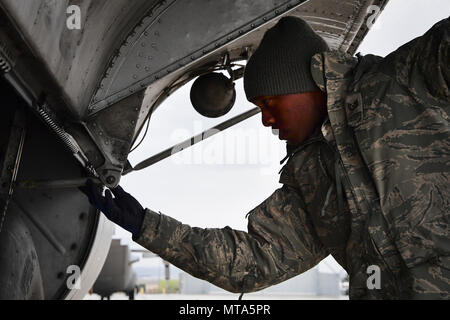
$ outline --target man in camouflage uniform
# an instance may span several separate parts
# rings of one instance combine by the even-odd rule
[[[446,19],[436,24],[424,35],[408,43],[384,58],[371,55],[354,57],[344,53],[322,50],[320,42],[304,21],[291,17],[283,19],[273,28],[281,32],[283,23],[315,43],[303,42],[303,48],[315,47],[307,60],[308,78],[298,84],[300,96],[320,90],[325,97],[323,101],[324,115],[318,114],[320,122],[300,143],[288,143],[288,160],[282,170],[280,182],[284,185],[248,214],[248,232],[233,230],[228,227],[221,229],[204,229],[191,227],[165,215],[141,207],[137,201],[119,187],[113,190],[115,200],[108,189],[104,198],[91,183],[83,189],[91,201],[111,219],[133,233],[133,240],[194,276],[208,281],[231,292],[253,292],[281,282],[308,270],[330,254],[350,274],[350,299],[450,299],[450,135],[449,48],[450,20]],[[263,118],[272,112],[266,98],[283,98],[294,92],[287,92],[276,82],[275,94],[264,90],[274,87],[274,83],[253,85],[253,79],[276,79],[274,68],[266,70],[255,62],[269,43],[267,32],[260,47],[249,61],[244,79],[247,97],[262,108]],[[379,273],[380,284],[370,283],[373,271]],[[284,67],[295,69],[293,58]],[[277,124],[266,119],[265,125]],[[313,78],[314,88],[307,83]],[[278,52],[271,57],[277,60]],[[288,43],[295,48],[298,43]]]

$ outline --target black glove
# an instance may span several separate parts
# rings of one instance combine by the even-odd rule
[[[113,189],[105,191],[105,196],[102,195],[102,188],[94,184],[92,180],[88,179],[86,186],[78,187],[88,198],[90,203],[95,207],[104,213],[106,217],[110,220],[133,234],[133,238],[139,235],[145,213],[145,210],[136,199],[126,192],[119,186]],[[111,190],[115,197],[115,198],[112,197]]]

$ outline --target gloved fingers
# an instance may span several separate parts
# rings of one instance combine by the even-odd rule
[[[89,195],[88,188],[85,186],[81,186],[77,188],[89,198],[90,194]]]
[[[78,189],[88,197],[89,202],[93,205],[95,204],[95,199],[94,194],[90,188],[86,186],[82,186],[78,188]]]
[[[79,187],[77,188],[87,196],[90,197],[91,195],[91,187],[90,182],[91,180],[89,179],[86,183],[85,185]]]
[[[131,205],[136,207],[136,203],[140,205],[134,197],[130,194],[123,190],[123,188],[119,186],[115,187],[117,188],[111,189],[111,190],[116,198],[116,204],[123,210],[124,210]]]
[[[116,187],[115,189],[111,189],[111,191],[114,195],[115,197],[114,201],[114,205],[118,208],[123,211],[129,211],[129,209],[127,206],[128,204],[127,197],[117,192]]]
[[[123,226],[123,209],[120,205],[120,202],[112,197],[112,192],[108,188],[105,192],[105,199],[106,211],[108,212],[104,212],[107,217],[113,222],[121,226]]]
[[[120,201],[125,200],[129,200],[131,199],[132,201],[135,200],[133,196],[127,192],[126,192],[120,185],[113,189],[111,189],[111,190],[116,198],[117,199]]]
[[[116,198],[120,198],[124,197],[128,195],[128,193],[124,191],[122,187],[119,185],[115,188],[111,189],[112,192]]]
[[[99,204],[104,204],[104,198],[102,194],[102,191],[91,181],[93,180],[88,180],[87,186],[89,189],[93,197],[95,202]]]
[[[115,205],[120,209],[123,211],[127,211],[132,212],[137,211],[141,211],[144,209],[143,208],[139,202],[130,194],[125,191],[122,187],[118,186],[116,188],[112,189],[111,190],[115,197]]]
[[[113,199],[111,191],[108,189],[106,189],[105,194],[105,204],[107,208],[111,209],[115,206],[114,199]]]
[[[99,209],[103,209],[104,207],[104,199],[101,192],[97,186],[89,179],[86,184],[86,186],[82,186],[78,189],[85,194],[88,198],[91,204]]]
[[[86,183],[86,185],[87,187],[93,189],[91,188],[95,187],[95,185],[92,179],[88,179]]]
[[[106,189],[105,193],[105,197],[103,198],[104,208],[105,209],[101,211],[109,218],[112,219],[114,219],[114,217],[112,217],[115,206],[115,203],[110,190],[108,189]]]

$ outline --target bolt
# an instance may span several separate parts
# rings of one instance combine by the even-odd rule
[[[109,184],[113,184],[116,180],[117,179],[113,176],[108,176],[106,180],[107,183]]]

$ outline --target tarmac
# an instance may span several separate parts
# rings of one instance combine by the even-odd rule
[[[178,294],[135,294],[135,300],[238,300],[240,294]],[[250,294],[244,294],[242,300],[349,300],[348,296],[337,296],[337,297],[309,295],[275,295],[248,293]],[[111,300],[128,300],[128,296],[123,293],[116,293],[111,296]],[[100,300],[100,296],[96,294],[87,294],[83,300]]]

